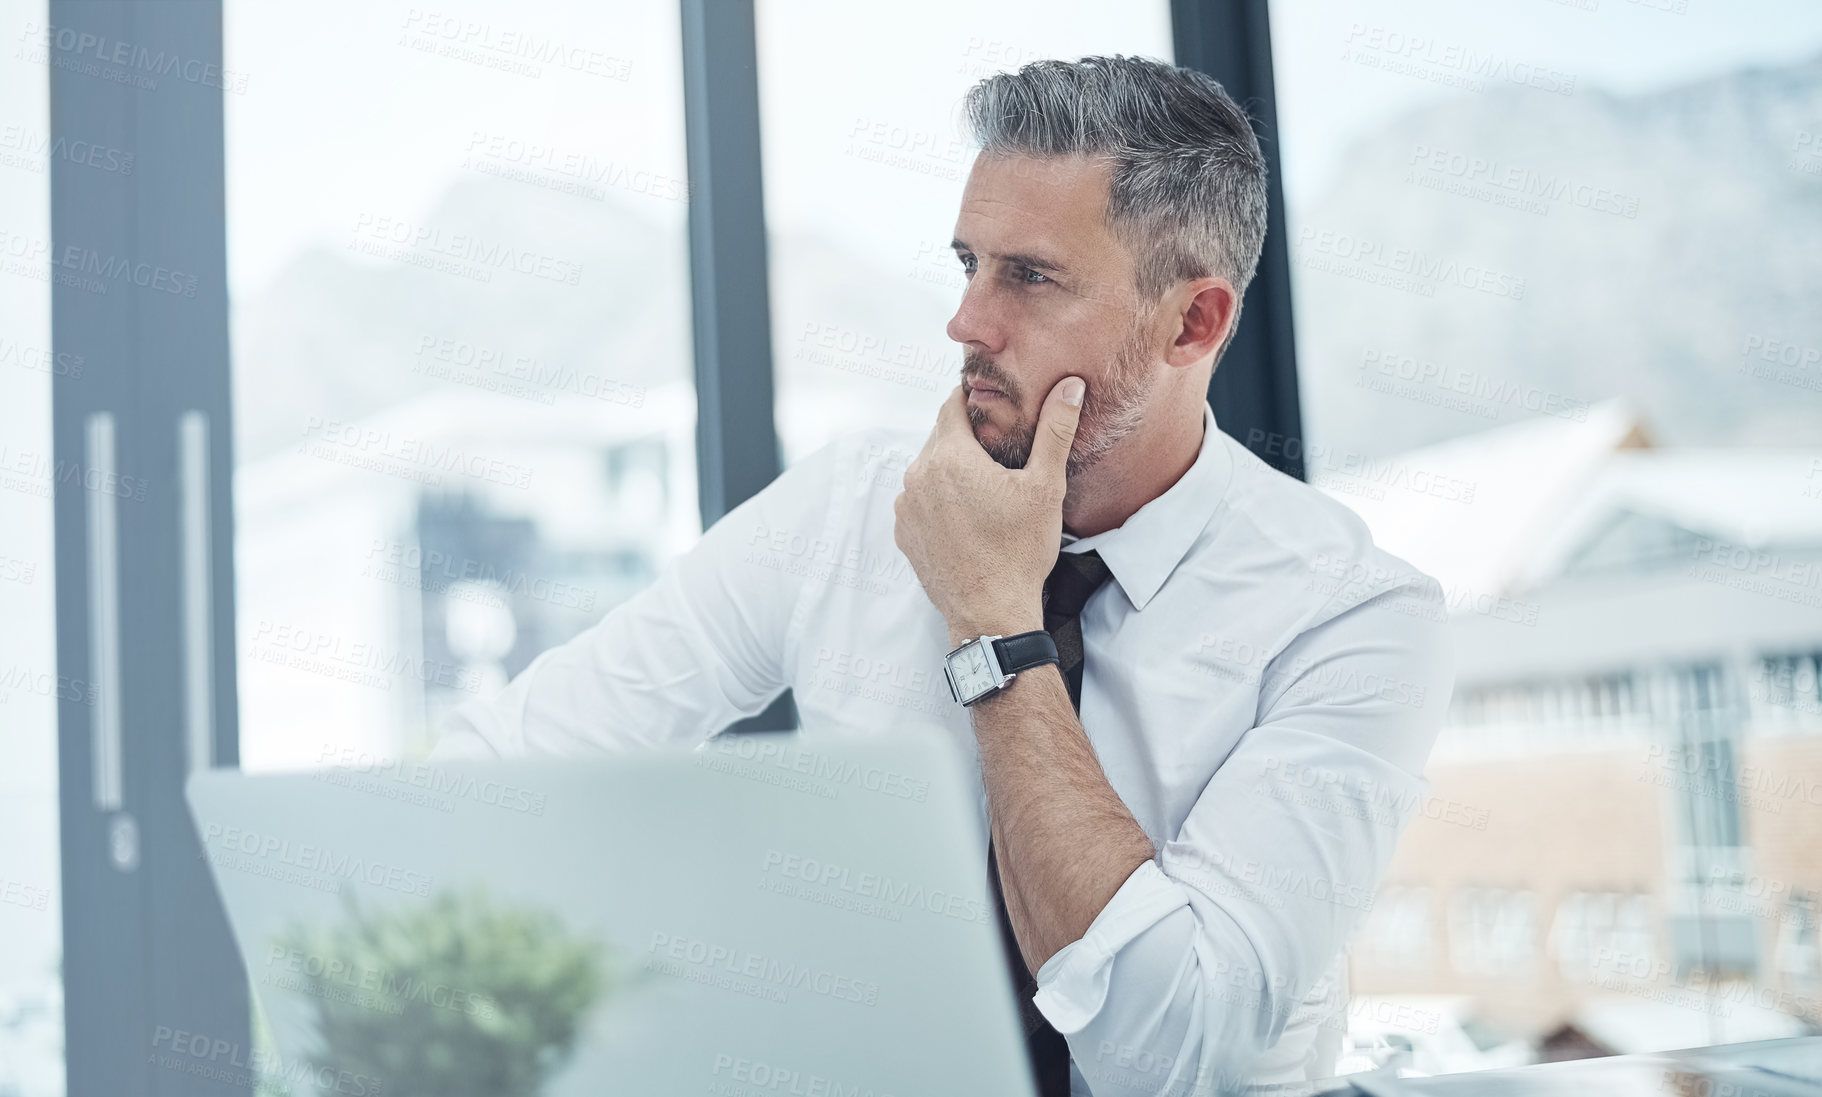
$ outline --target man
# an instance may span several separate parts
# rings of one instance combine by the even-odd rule
[[[963,375],[926,439],[881,430],[850,435],[807,457],[714,526],[653,585],[583,635],[539,657],[498,697],[453,712],[438,755],[570,752],[702,741],[791,687],[806,730],[941,728],[978,764],[992,881],[1043,1094],[1208,1093],[1329,1076],[1346,1017],[1342,958],[1403,827],[1428,789],[1421,772],[1448,701],[1451,678],[1437,584],[1374,546],[1362,522],[1318,491],[1273,471],[1217,429],[1205,397],[1213,366],[1231,339],[1266,230],[1264,163],[1246,117],[1212,79],[1153,60],[1096,57],[1040,62],[982,81],[965,101],[980,152],[966,185],[954,234],[967,285],[947,333],[964,347]],[[999,689],[992,661],[1017,670]]]

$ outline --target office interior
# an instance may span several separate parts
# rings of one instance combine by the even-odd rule
[[[1271,210],[1265,253],[1208,396],[1219,427],[1275,469],[1324,491],[1443,587],[1458,669],[1422,802],[1351,943],[1338,1094],[1353,1076],[1414,1082],[1500,1070],[1543,1093],[1599,1091],[1603,1060],[1651,1075],[1821,1089],[1822,984],[1822,209],[1822,8],[1803,0],[943,0],[881,7],[824,0],[273,2],[242,0],[0,0],[0,917],[0,1097],[280,1092],[279,1057],[260,1057],[259,988],[230,931],[183,789],[197,771],[378,773],[428,756],[442,715],[486,695],[645,587],[720,518],[818,447],[861,427],[928,428],[963,362],[944,330],[965,284],[949,240],[971,159],[954,107],[977,80],[1041,59],[1136,53],[1208,72],[1250,111],[1269,164]],[[178,1028],[235,1050],[213,1075],[163,1055]],[[797,718],[789,694],[726,734],[788,738]]]

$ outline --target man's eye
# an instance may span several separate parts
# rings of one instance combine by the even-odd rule
[[[1029,268],[1020,268],[1024,275],[1028,275],[1034,277],[1037,281],[1026,280],[1026,284],[1030,284],[1034,285],[1050,281],[1047,277],[1036,271]]]
[[[970,274],[975,272],[975,259],[971,256],[959,257],[964,274]]]

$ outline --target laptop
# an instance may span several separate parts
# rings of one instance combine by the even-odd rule
[[[687,1094],[1034,1095],[987,882],[984,846],[964,769],[952,742],[934,735],[719,736],[694,749],[580,758],[408,763],[349,755],[335,768],[276,776],[211,770],[193,775],[185,790],[270,1038],[254,1067],[263,1079],[360,1096],[399,1093]]]

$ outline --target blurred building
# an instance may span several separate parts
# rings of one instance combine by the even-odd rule
[[[453,387],[359,420],[335,422],[313,417],[294,448],[242,466],[236,478],[237,602],[244,768],[256,770],[321,765],[350,750],[394,758],[427,752],[429,729],[442,709],[499,688],[541,651],[570,638],[652,580],[661,564],[693,542],[700,530],[694,487],[694,394],[685,383],[637,390],[639,416],[610,415],[582,404],[503,400]]]
[[[1623,404],[1602,404],[1573,417],[1543,417],[1376,462],[1348,462],[1311,477],[1363,514],[1381,544],[1437,577],[1447,590],[1459,670],[1448,722],[1429,765],[1433,795],[1407,833],[1352,953],[1354,988],[1361,994],[1471,994],[1483,1022],[1534,1041],[1622,1052],[1798,1034],[1822,1022],[1822,848],[1822,487],[1822,450],[1662,450]],[[1446,494],[1427,487],[1445,477],[1456,486]]]
[[[243,766],[249,770],[290,769],[348,760],[412,757],[428,752],[434,720],[446,708],[499,689],[540,653],[573,637],[655,579],[660,567],[699,538],[694,391],[686,381],[627,389],[638,415],[613,414],[593,402],[500,399],[470,384],[424,395],[377,414],[340,422],[312,415],[294,447],[241,465],[236,479],[237,597]],[[780,421],[781,446],[802,450],[863,420],[855,397],[836,392],[799,400]]]

